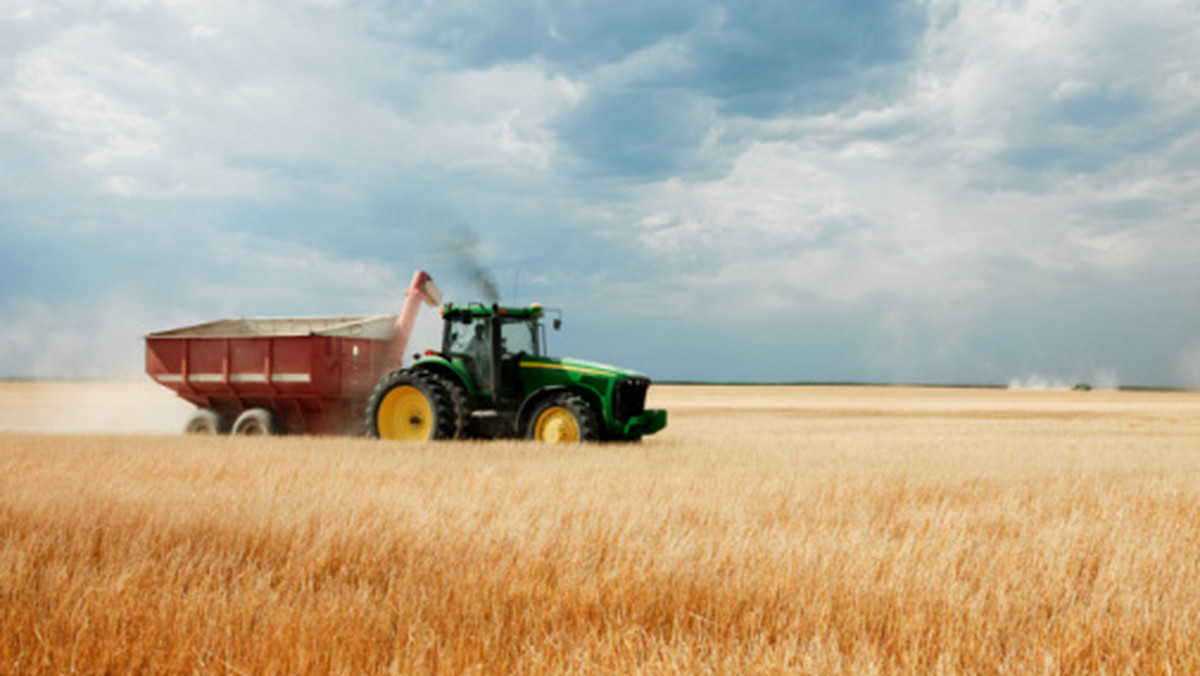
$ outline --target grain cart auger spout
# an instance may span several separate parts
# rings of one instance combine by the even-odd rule
[[[644,408],[650,380],[641,373],[587,361],[545,356],[544,308],[536,304],[526,307],[448,304],[442,307],[443,335],[441,352],[430,351],[406,368],[391,372],[378,383],[367,404],[367,429],[370,436],[395,440],[428,440],[484,438],[528,438],[548,442],[635,441],[666,427],[667,411]]]
[[[435,307],[441,303],[441,293],[425,271],[415,272],[400,315],[225,319],[146,335],[146,374],[198,408],[185,426],[188,432],[202,433],[269,434],[290,433],[363,435],[362,412],[378,380],[403,364],[403,356],[422,302]]]

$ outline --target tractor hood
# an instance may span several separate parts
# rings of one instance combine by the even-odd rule
[[[648,379],[645,374],[631,370],[591,361],[568,358],[560,358],[525,356],[520,360],[520,368],[525,369],[539,369],[563,371],[583,375],[588,375],[614,379]]]
[[[518,364],[522,387],[527,396],[526,403],[544,401],[537,393],[568,388],[586,396],[600,416],[603,428],[602,434],[605,438],[633,440],[660,430],[666,425],[666,411],[645,409],[645,401],[650,380],[642,373],[605,364],[577,359],[524,356]]]

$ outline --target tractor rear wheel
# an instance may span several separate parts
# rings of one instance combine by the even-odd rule
[[[405,370],[391,373],[380,381],[369,399],[367,411],[368,436],[385,439],[408,441],[422,441],[454,438],[456,432],[454,406],[449,394],[435,375],[418,370]]]
[[[574,443],[598,441],[600,437],[598,417],[594,411],[581,396],[568,392],[562,392],[549,397],[534,408],[527,431],[528,438],[547,443]]]
[[[271,436],[276,434],[280,431],[275,416],[270,410],[263,408],[251,408],[244,411],[239,415],[234,423],[232,430],[232,435],[257,436]]]
[[[454,430],[453,439],[470,439],[475,437],[476,433],[472,425],[470,396],[465,386],[455,377],[443,374],[435,374],[434,377],[438,383],[446,392],[450,400]]]

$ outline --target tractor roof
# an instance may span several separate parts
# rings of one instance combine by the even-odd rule
[[[466,305],[460,305],[446,304],[441,311],[444,316],[456,317],[471,316],[483,316],[502,315],[517,318],[539,318],[545,315],[542,306],[536,303],[526,307],[506,307],[495,305],[486,305],[479,303],[471,303]]]

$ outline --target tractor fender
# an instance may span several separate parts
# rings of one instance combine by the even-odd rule
[[[582,396],[598,417],[602,433],[606,426],[606,416],[601,401],[595,392],[585,387],[572,387],[564,385],[552,385],[535,391],[524,399],[517,410],[516,421],[518,430],[524,430],[529,423],[529,416],[539,403],[549,397],[562,392],[568,392]]]
[[[452,379],[460,384],[465,388],[468,384],[461,373],[452,367],[450,363],[439,359],[432,359],[419,362],[409,368],[422,370],[434,373],[444,378],[448,378]]]
[[[445,378],[449,378],[458,383],[473,397],[477,394],[474,382],[451,362],[440,355],[423,359],[412,364],[409,368],[429,371]]]

